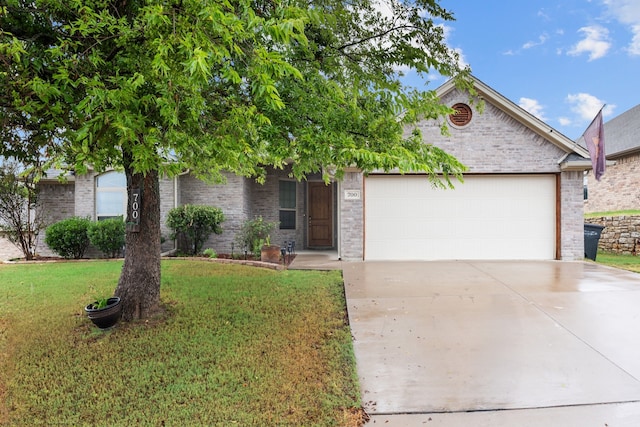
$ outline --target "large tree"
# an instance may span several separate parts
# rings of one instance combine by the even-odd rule
[[[126,255],[116,294],[124,298],[124,319],[145,318],[158,307],[160,291],[160,218],[158,180],[161,174],[176,174],[187,169],[205,179],[219,179],[223,170],[264,181],[266,166],[280,168],[289,162],[297,179],[333,166],[339,177],[346,166],[357,166],[366,173],[375,169],[426,172],[435,185],[442,185],[436,175],[458,175],[465,169],[454,158],[423,141],[417,130],[406,135],[405,130],[420,117],[437,118],[451,112],[439,103],[432,91],[412,91],[401,85],[400,70],[411,69],[423,74],[434,71],[455,78],[469,89],[466,70],[460,70],[457,54],[446,46],[442,23],[454,17],[434,0],[123,0],[6,0],[0,11],[0,82],[6,90],[0,95],[1,153],[17,157],[44,156],[56,165],[84,173],[89,165],[97,170],[120,166],[126,174],[129,196],[141,198],[139,224],[130,225],[126,238]],[[135,222],[129,202],[127,223]]]

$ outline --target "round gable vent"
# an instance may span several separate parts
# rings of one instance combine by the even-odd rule
[[[452,124],[456,126],[464,126],[470,123],[472,116],[472,110],[467,104],[459,103],[452,106],[456,113],[449,115],[449,119]]]

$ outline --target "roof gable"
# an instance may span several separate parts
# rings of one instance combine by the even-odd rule
[[[474,87],[478,93],[478,98],[490,103],[532,131],[558,147],[568,155],[575,154],[583,158],[589,159],[589,154],[586,149],[528,112],[505,97],[472,75]],[[456,89],[455,82],[451,79],[435,90],[440,99],[451,91]]]

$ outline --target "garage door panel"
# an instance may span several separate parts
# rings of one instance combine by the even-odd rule
[[[553,259],[555,255],[555,175],[535,175],[497,176],[471,176],[465,178],[465,184],[458,183],[454,190],[434,189],[425,177],[415,176],[369,176],[365,182],[365,259],[382,259]]]

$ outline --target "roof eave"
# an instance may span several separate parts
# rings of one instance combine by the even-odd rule
[[[590,160],[583,160],[579,161],[567,161],[560,163],[560,170],[564,172],[567,171],[584,171],[592,169],[592,165]]]

